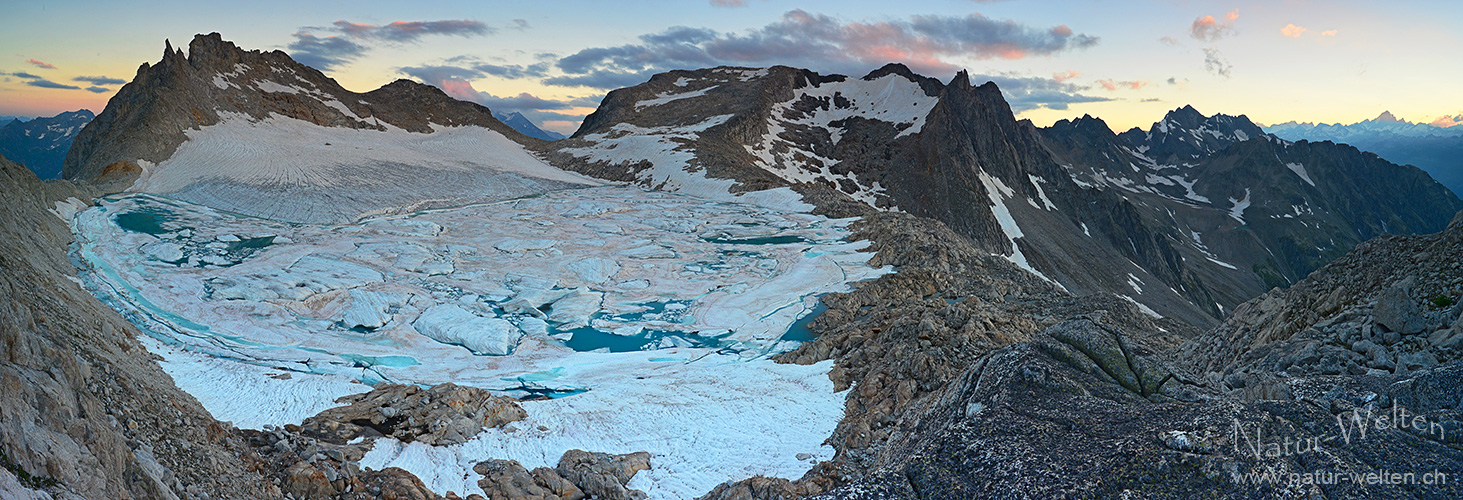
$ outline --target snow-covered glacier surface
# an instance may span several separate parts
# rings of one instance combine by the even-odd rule
[[[380,440],[362,465],[406,468],[441,493],[477,491],[473,464],[489,458],[517,459],[527,467],[554,466],[564,451],[651,452],[653,469],[637,475],[630,485],[659,498],[692,498],[725,481],[761,475],[795,478],[834,451],[823,443],[843,414],[844,393],[835,393],[827,375],[831,362],[808,366],[776,364],[768,356],[797,346],[793,325],[814,307],[817,296],[891,271],[869,267],[865,242],[847,243],[847,220],[627,187],[592,187],[494,203],[329,224],[288,223],[239,215],[160,196],[139,193],[110,198],[75,217],[79,253],[89,286],[151,334],[144,344],[164,358],[163,367],[218,418],[246,427],[294,423],[377,381],[426,384],[453,382],[520,396],[550,396],[524,401],[528,419],[449,448]]]
[[[275,114],[261,121],[236,113],[222,113],[220,123],[186,131],[187,139],[167,160],[155,165],[140,160],[144,172],[128,191],[157,194],[238,213],[298,223],[352,222],[364,216],[504,200],[572,187],[602,185],[600,181],[549,166],[497,131],[475,126],[450,127],[433,124],[433,133],[414,133],[377,121],[385,130],[328,127]]]

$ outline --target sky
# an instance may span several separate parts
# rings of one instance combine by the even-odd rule
[[[1262,125],[1286,122],[1354,123],[1388,110],[1403,120],[1449,126],[1463,122],[1463,64],[1459,64],[1463,1],[910,0],[893,2],[738,0],[505,2],[473,0],[423,2],[347,1],[49,1],[0,4],[0,115],[35,117],[84,108],[100,112],[119,87],[132,79],[140,64],[159,61],[165,38],[184,48],[194,34],[216,32],[246,49],[281,50],[337,79],[345,88],[362,93],[403,77],[436,85],[455,97],[479,102],[498,112],[519,112],[548,129],[570,134],[609,90],[637,84],[662,71],[729,65],[759,67],[780,64],[860,77],[888,62],[903,62],[919,73],[946,81],[963,68],[975,82],[996,81],[1019,116],[1042,126],[1087,114],[1104,119],[1115,131],[1149,126],[1167,111],[1190,104],[1205,114],[1244,114]]]

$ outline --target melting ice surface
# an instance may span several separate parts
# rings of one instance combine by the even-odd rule
[[[562,190],[531,198],[337,224],[295,224],[247,217],[140,193],[112,198],[76,216],[79,253],[93,271],[87,278],[100,295],[150,332],[144,344],[164,358],[164,368],[218,418],[246,427],[297,422],[378,381],[426,384],[453,382],[520,396],[551,396],[523,402],[529,418],[451,448],[380,440],[362,463],[372,468],[403,467],[441,493],[477,491],[473,464],[489,458],[516,459],[528,467],[553,466],[564,451],[575,448],[615,453],[650,451],[653,467],[630,482],[655,498],[687,498],[702,494],[721,482],[760,475],[795,478],[834,451],[823,443],[843,414],[844,394],[834,392],[827,375],[831,361],[809,366],[777,364],[767,357],[808,339],[805,317],[821,295],[890,271],[869,267],[864,242],[847,243],[847,221],[622,186]]]

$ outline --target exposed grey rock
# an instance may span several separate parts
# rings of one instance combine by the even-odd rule
[[[553,469],[538,468],[531,473],[516,461],[495,459],[478,463],[473,471],[486,476],[477,483],[490,500],[579,500],[587,497],[578,487],[561,477]]]
[[[1276,485],[1240,481],[1239,475],[1275,469],[1298,472],[1384,468],[1394,467],[1411,471],[1449,470],[1463,465],[1463,451],[1418,440],[1426,433],[1393,428],[1364,440],[1339,438],[1335,407],[1345,420],[1354,410],[1377,415],[1390,410],[1393,401],[1429,421],[1452,421],[1456,416],[1457,389],[1447,385],[1463,382],[1463,363],[1426,370],[1408,385],[1368,376],[1301,379],[1295,383],[1296,400],[1247,403],[1222,396],[1191,382],[1178,382],[1159,397],[1190,389],[1200,396],[1191,403],[1153,402],[1076,358],[1077,363],[1050,348],[1055,339],[1044,334],[1032,341],[999,349],[982,357],[902,427],[874,473],[810,499],[1012,498],[1267,498],[1280,494]],[[1463,494],[1463,484],[1368,485],[1342,482],[1307,486],[1308,493],[1325,498],[1402,497],[1444,499]],[[1244,442],[1258,436],[1290,436],[1289,452],[1269,454],[1255,451]],[[974,416],[963,410],[976,400],[986,408]]]
[[[1409,278],[1383,291],[1378,298],[1373,313],[1376,322],[1390,330],[1405,335],[1420,333],[1424,327],[1423,308],[1420,302],[1413,297],[1413,288],[1416,282],[1415,276]]]
[[[134,326],[72,281],[77,272],[66,255],[71,236],[66,223],[47,210],[66,198],[91,199],[97,192],[69,182],[42,183],[25,167],[0,158],[0,269],[0,391],[0,451],[19,470],[45,483],[27,486],[65,498],[170,498],[187,496],[183,486],[195,485],[217,498],[280,498],[270,482],[238,457],[247,446],[229,425],[214,421],[195,399],[178,389],[135,339],[141,334]]]
[[[556,469],[559,475],[575,484],[593,498],[610,500],[647,499],[646,493],[624,487],[637,472],[650,469],[650,455],[645,452],[618,455],[578,450],[569,450],[562,456]]]
[[[383,384],[366,393],[342,397],[336,401],[348,405],[327,410],[305,420],[301,426],[304,434],[331,443],[344,444],[358,437],[390,436],[404,442],[418,441],[435,446],[459,444],[475,436],[485,428],[498,427],[526,418],[526,413],[513,398],[492,395],[489,391],[446,383],[423,389],[415,385]]]

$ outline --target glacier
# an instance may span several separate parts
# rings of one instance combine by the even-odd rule
[[[652,453],[653,469],[636,476],[630,485],[658,498],[692,498],[721,483],[759,475],[795,478],[834,453],[824,442],[842,417],[845,393],[833,392],[829,362],[806,366],[776,363],[769,358],[807,340],[789,333],[800,319],[816,309],[818,297],[894,271],[869,265],[868,241],[848,242],[850,219],[834,219],[760,204],[729,202],[623,186],[602,186],[559,190],[503,201],[358,219],[304,223],[251,216],[158,194],[132,193],[104,198],[72,219],[86,286],[146,331],[145,346],[162,357],[164,369],[217,418],[250,428],[297,422],[376,382],[470,385],[525,399],[529,419],[452,447],[429,447],[380,439],[362,464],[373,468],[399,466],[416,474],[438,493],[475,491],[474,463],[489,458],[516,459],[528,466],[553,465],[567,449]]]

